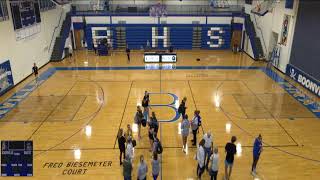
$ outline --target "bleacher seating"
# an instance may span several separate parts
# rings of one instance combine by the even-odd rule
[[[112,49],[124,49],[128,44],[130,49],[144,49],[149,41],[151,48],[160,49],[168,49],[170,45],[177,49],[200,49],[198,48],[207,49],[230,49],[231,33],[230,25],[226,24],[158,24],[154,25],[150,24],[114,24],[112,25],[108,25],[111,34],[108,39],[112,44]],[[96,27],[108,26],[101,24],[87,24],[86,29],[86,42],[89,50],[93,50],[94,41],[92,29]],[[209,41],[211,45],[208,44]]]
[[[249,37],[253,52],[254,56],[254,59],[259,60],[264,58],[263,47],[262,49],[262,44],[259,37],[256,35],[256,31],[253,22],[252,22],[249,14],[246,14],[245,17],[245,26],[246,32],[248,36]]]
[[[61,61],[63,57],[63,53],[66,40],[68,38],[70,30],[71,24],[71,18],[70,13],[67,13],[65,20],[63,22],[60,32],[59,36],[56,39],[53,49],[50,61]]]

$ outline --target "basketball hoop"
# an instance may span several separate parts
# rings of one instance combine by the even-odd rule
[[[150,16],[155,17],[162,17],[167,15],[167,13],[166,6],[162,4],[158,3],[158,4],[150,6],[149,12]]]

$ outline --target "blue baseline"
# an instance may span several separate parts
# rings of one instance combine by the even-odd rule
[[[44,82],[56,72],[56,69],[54,68],[50,68],[39,76],[38,75],[37,83],[35,83],[35,81],[30,82],[17,92],[15,93],[9,98],[2,103],[0,105],[0,119],[2,118],[9,112],[14,108],[32,92],[36,87],[40,85]]]
[[[303,105],[313,113],[316,117],[320,118],[320,102],[315,101],[302,91],[286,80],[281,77],[271,69],[267,68],[261,68],[262,71],[269,77],[276,82],[277,82],[280,87],[281,87],[289,94]]]
[[[72,12],[72,14],[70,14],[74,17],[81,16],[113,16],[110,18],[114,17],[123,16],[145,16],[150,17],[150,14],[148,13],[120,13],[122,14],[116,13],[101,12],[95,13],[97,12],[90,12],[78,11],[76,12]],[[192,16],[199,17],[239,17],[239,18],[243,17],[242,13],[240,12],[231,12],[223,13],[215,12],[217,13],[211,12],[213,13],[203,14],[170,14],[166,16],[168,17],[173,16],[184,17],[188,17]]]
[[[316,117],[320,118],[320,102],[315,101],[307,95],[293,85],[289,82],[281,77],[271,69],[263,67],[249,66],[176,66],[172,69],[181,70],[198,70],[205,69],[237,70],[241,69],[246,70],[260,70],[273,80],[299,102],[312,112]],[[0,119],[2,118],[28,96],[36,87],[40,85],[53,75],[56,71],[71,70],[149,70],[144,66],[133,66],[129,67],[59,67],[49,68],[38,77],[38,81],[37,85],[32,82],[29,83],[9,98],[0,104]],[[153,105],[156,106],[167,106],[176,110],[172,103],[169,105]],[[177,114],[173,120],[168,120],[164,122],[174,121],[177,118]],[[167,68],[160,67],[159,65],[159,69],[167,70]],[[168,95],[176,96],[172,93]]]
[[[156,70],[154,69],[149,69],[144,66],[132,66],[126,67],[121,66],[117,67],[57,67],[54,69],[59,70]],[[228,70],[251,69],[255,70],[262,69],[262,67],[250,66],[174,66],[176,67],[172,69],[184,70],[195,69],[195,70],[200,69],[220,69],[224,70],[224,69]],[[159,66],[157,69],[169,70],[167,68]]]

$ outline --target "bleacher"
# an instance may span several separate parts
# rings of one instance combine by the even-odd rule
[[[264,57],[263,49],[261,41],[259,37],[257,36],[255,28],[253,22],[252,22],[249,14],[246,14],[245,17],[245,26],[246,32],[250,40],[251,45],[255,61],[256,60],[263,59]]]
[[[165,8],[165,15],[155,16],[149,13],[150,8],[157,5],[144,4],[132,5],[124,4],[118,5],[116,1],[111,4],[106,4],[102,1],[95,3],[84,4],[76,1],[72,5],[72,16],[80,18],[87,17],[88,21],[83,25],[83,22],[74,22],[73,27],[77,30],[82,30],[84,26],[86,45],[89,50],[93,50],[93,46],[96,42],[97,36],[94,29],[101,27],[105,27],[110,34],[107,38],[113,49],[123,49],[128,45],[130,49],[144,49],[149,41],[151,48],[160,49],[166,49],[172,46],[176,49],[229,49],[231,38],[231,17],[242,17],[242,7],[235,5],[224,5],[220,4],[219,7],[212,7],[204,5],[166,5],[161,8]],[[183,23],[178,21],[173,17],[178,17],[177,19],[185,17],[187,21]],[[210,19],[216,18],[218,21],[206,22]],[[105,18],[109,20],[103,22],[98,19]],[[139,17],[142,21],[130,20]],[[220,22],[221,17],[227,17]]]
[[[69,35],[71,24],[71,18],[70,13],[67,13],[65,19],[62,24],[62,26],[59,33],[58,37],[56,37],[52,52],[51,56],[50,61],[61,61],[63,58],[64,49],[66,41]]]

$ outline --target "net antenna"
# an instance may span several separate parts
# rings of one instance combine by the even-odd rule
[[[164,5],[160,3],[153,5],[151,5],[149,11],[149,15],[152,17],[163,17],[167,16],[168,12],[167,14],[167,7]]]

